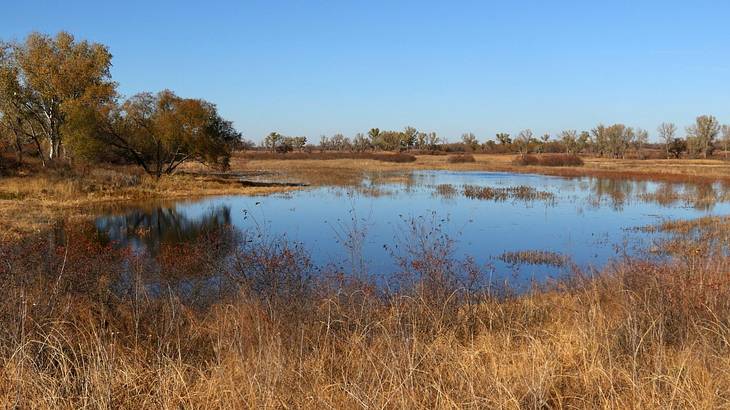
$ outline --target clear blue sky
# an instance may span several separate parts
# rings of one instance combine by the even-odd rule
[[[341,132],[349,136],[373,127],[399,129],[409,125],[456,140],[462,132],[472,131],[482,140],[502,131],[514,134],[521,128],[532,128],[536,135],[568,128],[587,129],[599,122],[621,122],[648,129],[653,137],[660,121],[674,121],[683,129],[697,114],[708,113],[730,124],[730,1],[502,1],[498,2],[358,1],[262,1],[250,2],[228,1],[21,1],[6,1],[0,14],[0,39],[21,39],[30,31],[54,33],[62,29],[109,46],[114,56],[113,76],[124,95],[170,88],[182,96],[203,98],[216,103],[221,111],[247,137],[257,141],[272,129],[288,135],[304,135],[317,142],[320,135]]]

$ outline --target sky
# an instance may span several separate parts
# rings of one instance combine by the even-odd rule
[[[721,122],[730,124],[730,1],[438,1],[153,1],[6,1],[0,14],[0,40],[21,40],[32,30],[52,34],[65,29],[79,38],[106,44],[113,55],[112,75],[123,95],[170,89],[184,97],[203,98],[216,104],[223,116],[248,138],[259,142],[269,131],[306,136],[313,142],[338,132],[351,136],[371,128],[400,129],[408,125],[457,141],[462,133],[473,132],[483,141],[498,132],[516,133],[529,127],[538,135],[569,129],[586,130],[600,123],[620,122],[649,130],[654,140],[658,123],[672,120],[682,129],[701,114],[715,115]]]

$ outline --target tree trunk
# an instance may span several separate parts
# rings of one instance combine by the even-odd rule
[[[21,140],[17,131],[15,131],[14,130],[15,138],[16,159],[19,165],[22,165],[23,161],[23,157],[22,144]]]

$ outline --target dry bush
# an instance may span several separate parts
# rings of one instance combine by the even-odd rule
[[[515,158],[513,162],[514,165],[523,166],[548,166],[552,167],[581,166],[585,163],[583,161],[578,155],[572,154],[544,154],[536,155],[526,154],[524,155],[520,155]]]
[[[470,163],[477,162],[472,154],[465,153],[463,154],[451,155],[446,159],[450,163]]]

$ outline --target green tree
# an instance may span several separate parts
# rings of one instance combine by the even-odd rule
[[[511,141],[510,136],[508,133],[496,133],[496,138],[501,145],[508,145],[512,143],[512,139]]]
[[[197,161],[210,166],[227,168],[231,149],[240,141],[241,135],[234,128],[231,122],[221,118],[214,104],[198,99],[181,98],[170,91],[166,90],[156,94],[144,93],[135,95],[122,104],[108,103],[100,107],[91,107],[87,105],[77,105],[69,114],[68,120],[64,128],[71,141],[71,149],[84,156],[93,158],[103,154],[112,154],[138,164],[148,173],[157,177],[174,172],[178,166],[187,161]]]
[[[683,152],[687,151],[687,142],[680,138],[675,138],[668,144],[668,152],[676,158],[680,158]]]
[[[284,138],[280,133],[276,132],[271,132],[264,138],[263,142],[263,147],[275,153],[279,145],[283,142]]]

